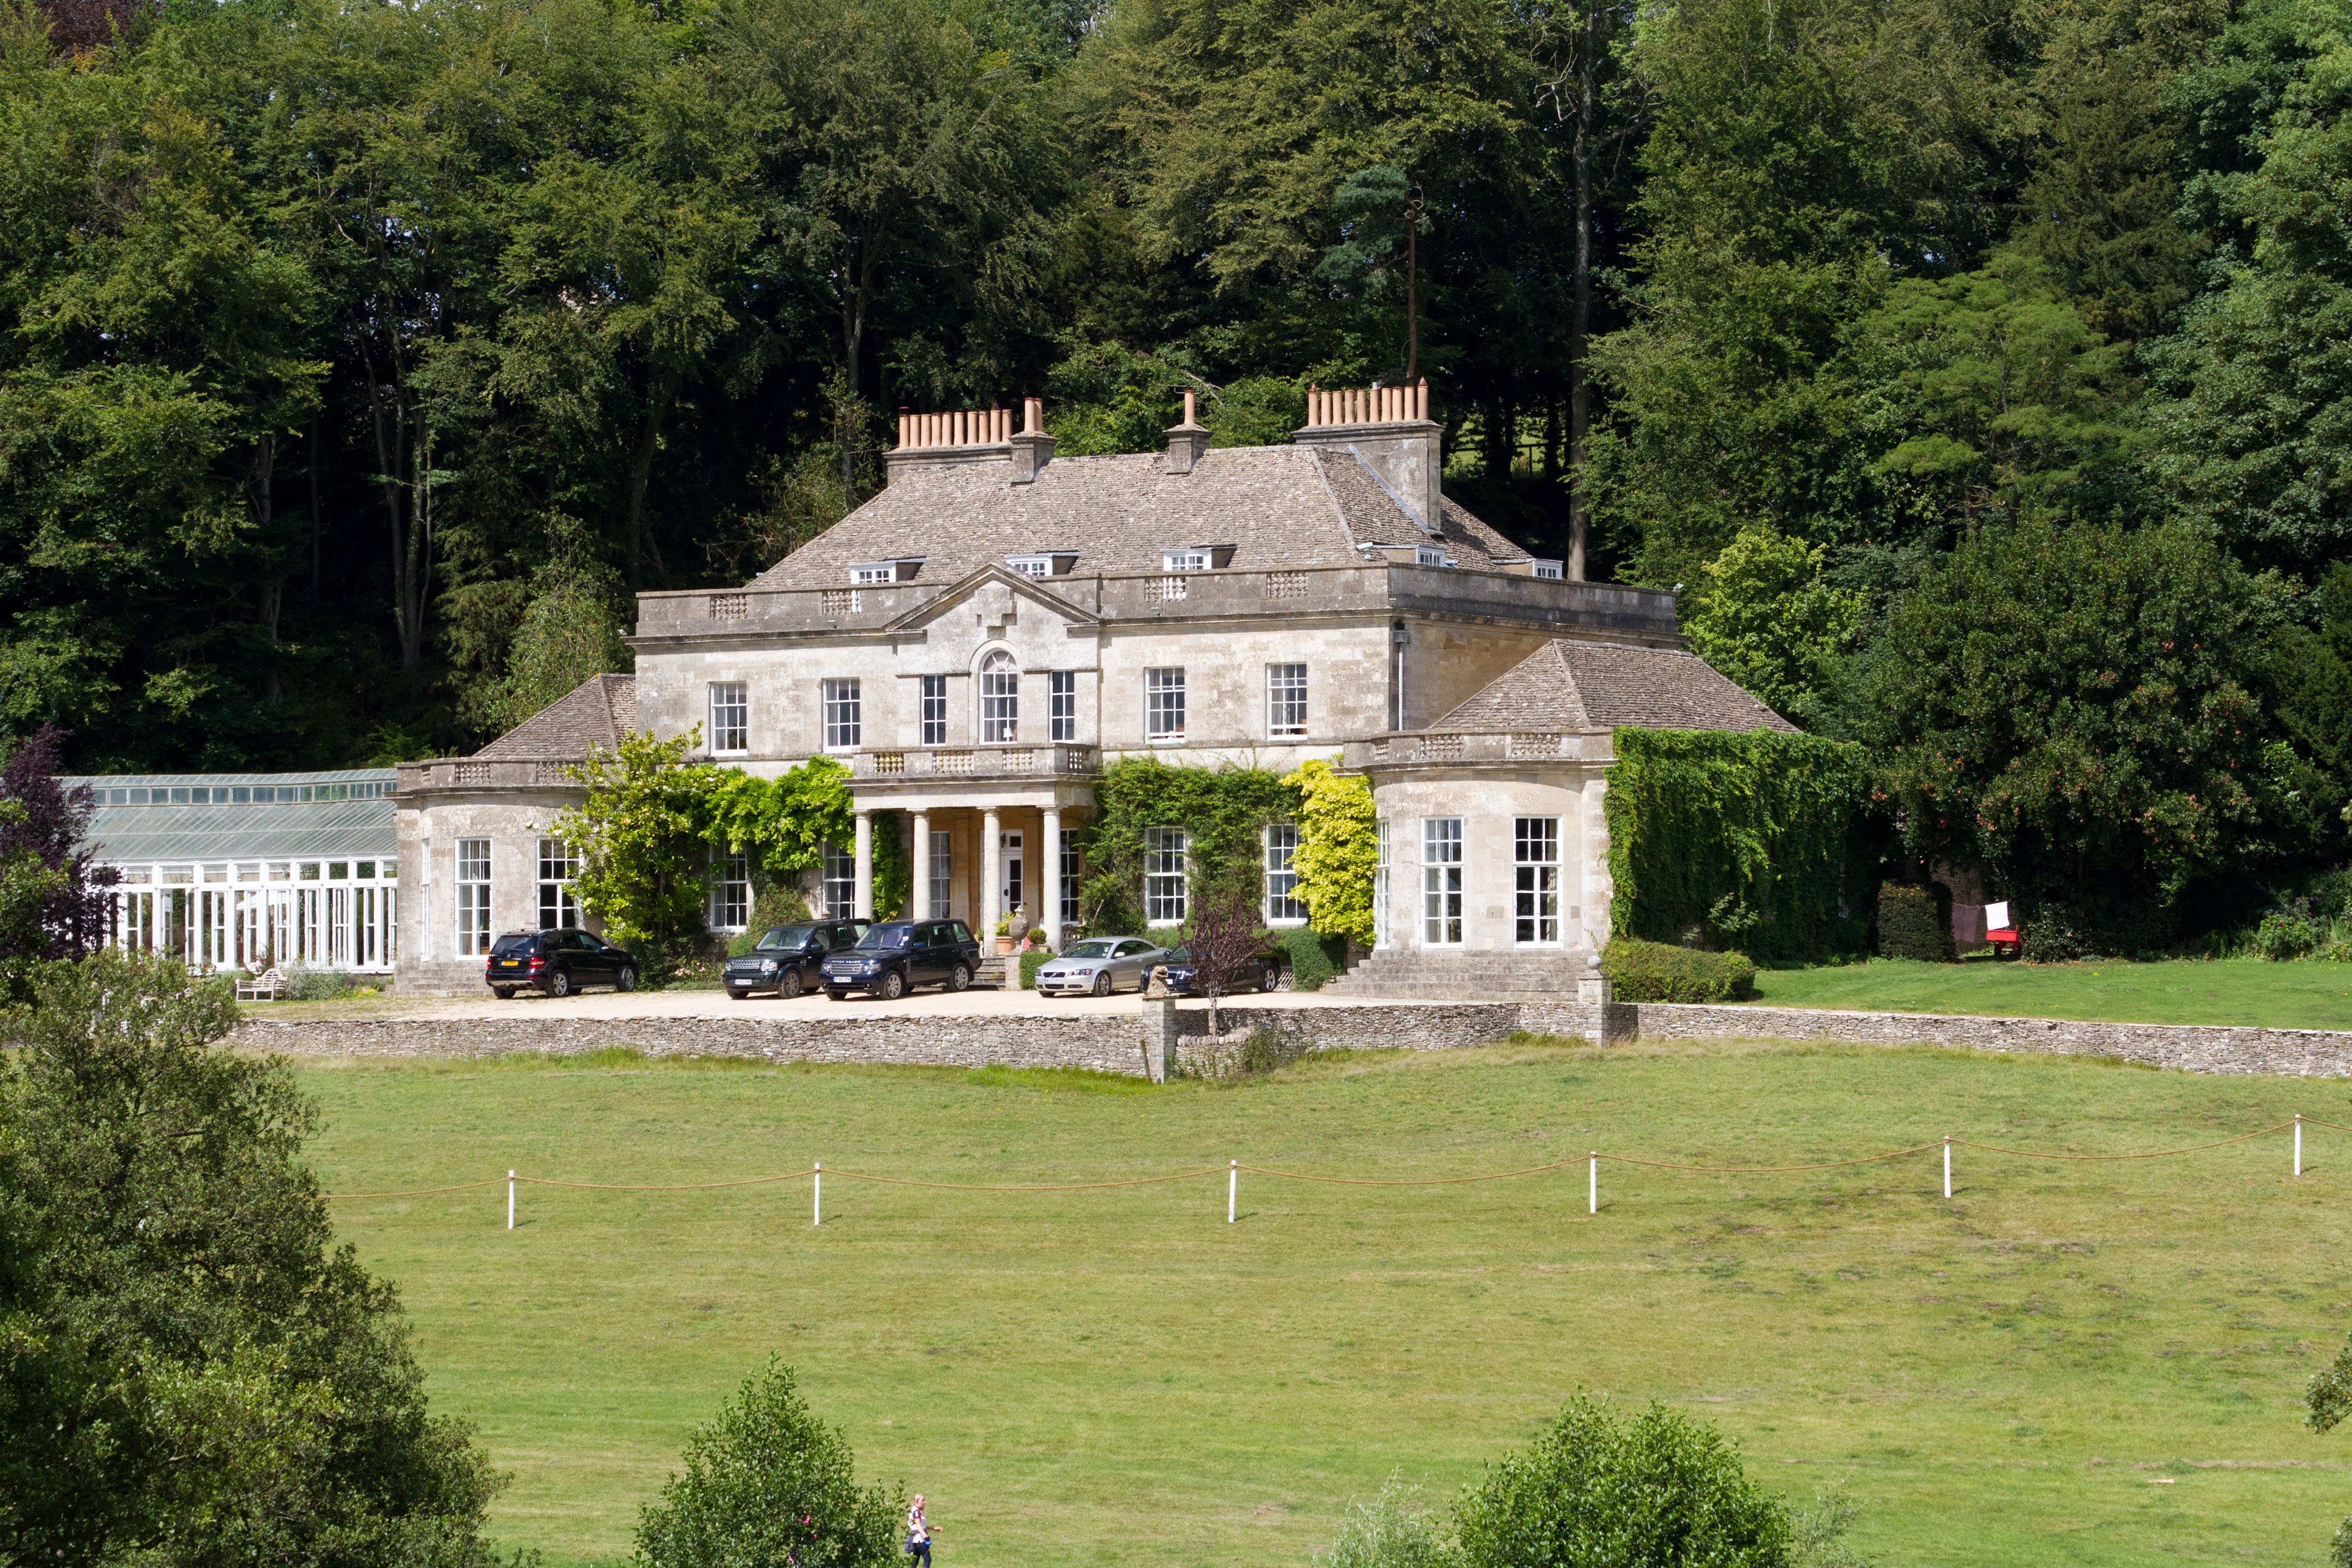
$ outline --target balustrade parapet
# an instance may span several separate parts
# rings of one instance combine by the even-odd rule
[[[1349,742],[1344,748],[1343,767],[1353,772],[1454,764],[1612,760],[1612,753],[1609,731],[1442,731],[1397,732]]]
[[[1027,744],[1017,743],[960,747],[883,748],[857,752],[850,758],[854,781],[888,783],[901,780],[1045,778],[1061,776],[1090,776],[1097,771],[1098,752],[1095,746],[1055,742]]]

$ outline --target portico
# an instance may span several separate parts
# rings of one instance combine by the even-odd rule
[[[901,812],[908,819],[902,838],[913,870],[910,911],[919,918],[963,918],[985,942],[1001,918],[1021,906],[1051,943],[1058,943],[1064,921],[1064,837],[1094,805],[1095,748],[1071,745],[999,745],[951,749],[862,752],[852,758],[853,808],[856,822],[856,913],[871,919],[874,906],[872,842],[875,812]]]

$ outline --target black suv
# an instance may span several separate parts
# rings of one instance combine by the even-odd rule
[[[969,987],[980,961],[980,943],[960,921],[886,921],[870,927],[854,948],[829,955],[821,963],[822,981],[829,995],[838,1002],[853,989],[895,1000],[915,985],[936,983],[953,993]]]
[[[730,998],[741,1001],[756,991],[772,991],[787,999],[821,984],[819,965],[827,953],[853,948],[871,922],[862,921],[801,922],[765,931],[751,952],[728,960],[721,975]]]
[[[588,931],[568,928],[503,935],[495,942],[486,964],[486,982],[500,999],[509,999],[524,986],[539,989],[550,996],[562,997],[590,984],[610,984],[622,993],[634,990],[639,973],[635,957]]]

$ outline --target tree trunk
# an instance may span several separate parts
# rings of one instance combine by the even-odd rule
[[[277,558],[274,537],[274,493],[275,433],[263,433],[257,444],[253,465],[253,506],[258,531],[273,559]],[[265,700],[274,704],[282,699],[282,682],[275,654],[278,645],[283,582],[282,575],[263,584],[261,614],[266,638],[271,651],[266,680]]]
[[[426,475],[404,473],[415,468],[417,458],[409,429],[410,416],[396,378],[388,389],[377,372],[372,355],[362,345],[361,357],[367,382],[380,483],[387,514],[396,627],[404,672],[412,674],[421,669],[424,613],[424,579],[430,547],[416,504]]]
[[[1597,100],[1599,10],[1596,0],[1587,0],[1583,41],[1578,52],[1578,108],[1572,154],[1576,236],[1573,267],[1569,376],[1570,501],[1569,553],[1563,573],[1570,581],[1586,580],[1590,524],[1587,461],[1590,403],[1586,360],[1590,336],[1591,300],[1592,181]]]
[[[320,595],[320,548],[321,531],[318,467],[320,418],[314,415],[308,443],[307,479],[309,491],[309,521],[311,598],[315,603]]]
[[[674,389],[667,380],[649,390],[649,407],[630,469],[626,534],[627,570],[629,585],[634,590],[642,585],[643,518],[652,464],[658,450],[659,435]]]

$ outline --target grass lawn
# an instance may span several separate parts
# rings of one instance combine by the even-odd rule
[[[2040,964],[1978,960],[1945,965],[1895,959],[1850,965],[1759,973],[1759,1001],[1773,1005],[1845,1009],[2049,1017],[2084,1020],[2252,1026],[2352,1031],[2352,964],[2314,962],[2269,963],[2259,960],[2120,962]]]
[[[1584,1150],[1700,1163],[1829,1160],[1951,1134],[2083,1152],[2194,1144],[2300,1112],[2352,1124],[2352,1083],[2183,1075],[2068,1060],[1932,1050],[1713,1045],[1597,1051],[1539,1045],[1314,1060],[1241,1089],[939,1069],[509,1061],[308,1066],[299,1075],[325,1111],[313,1159],[330,1192],[427,1186],[520,1169],[586,1182],[695,1182],[826,1166],[961,1183],[1108,1179],[1244,1161],[1319,1173],[1404,1177],[1580,1162],[1549,1176],[1422,1190],[1311,1185],[1244,1175],[1234,1226],[1221,1177],[1126,1190],[1013,1195],[825,1182],[825,1225],[811,1229],[806,1183],[673,1194],[522,1190],[520,1227],[504,1230],[504,1190],[337,1204],[341,1233],[404,1291],[437,1408],[468,1415],[516,1483],[497,1507],[497,1531],[563,1564],[618,1559],[690,1429],[772,1352],[797,1364],[816,1408],[847,1430],[864,1471],[929,1493],[945,1568],[1305,1566],[1345,1504],[1398,1472],[1441,1502],[1581,1388],[1681,1405],[1736,1436],[1765,1483],[1795,1499],[1844,1479],[1866,1506],[1856,1541],[1888,1567],[2316,1562],[2352,1502],[2352,1439],[2302,1429],[2300,1391],[2352,1328],[2352,1134],[2314,1132],[2299,1183],[2284,1136],[2164,1161],[2066,1164],[1964,1152],[1947,1204],[1933,1155],[1843,1172],[1719,1177],[1604,1165],[1601,1216],[1586,1218]]]

